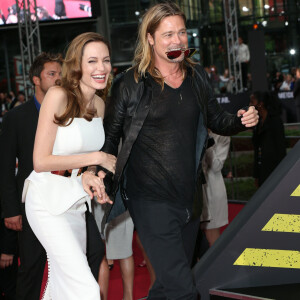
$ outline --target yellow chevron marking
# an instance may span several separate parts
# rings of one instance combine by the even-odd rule
[[[298,196],[299,198],[300,194],[300,185],[298,185],[298,186],[291,195],[292,196]]]
[[[300,252],[298,251],[285,250],[265,249],[250,248],[246,248],[244,251],[235,262],[234,265],[246,266],[261,267],[289,268],[292,269],[300,269]]]
[[[284,214],[274,214],[267,224],[266,224],[262,230],[263,231],[288,232],[293,233],[300,233],[300,215]]]

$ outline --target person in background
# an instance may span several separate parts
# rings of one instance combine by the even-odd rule
[[[220,79],[219,87],[220,89],[220,93],[226,93],[231,92],[232,80],[232,78],[230,78],[229,71],[229,70],[227,67],[224,71],[224,73],[219,77]]]
[[[24,103],[25,103],[26,99],[25,98],[25,93],[22,91],[20,91],[17,96],[17,100],[12,107],[16,107]]]
[[[272,90],[276,92],[279,92],[281,86],[284,80],[284,78],[281,72],[277,71],[276,71],[275,75],[272,79],[272,83],[271,81],[272,86]]]
[[[208,212],[202,212],[202,216],[205,219],[210,219],[210,221],[201,223],[201,227],[204,231],[210,246],[212,246],[220,235],[220,228],[228,223],[228,205],[227,194],[222,172],[221,172],[225,161],[228,155],[230,144],[230,137],[226,136],[221,136],[209,131],[209,137],[214,139],[214,144],[207,149],[202,160],[203,170],[206,182],[203,186],[203,202],[207,202]],[[208,216],[203,216],[204,213]]]
[[[243,41],[242,37],[239,37],[238,40],[237,55],[237,61],[241,64],[242,80],[244,90],[247,90],[248,88],[248,82],[247,84],[248,76],[248,66],[250,59],[250,54],[248,46]]]
[[[255,183],[257,187],[260,187],[286,155],[286,148],[284,126],[280,116],[280,105],[279,101],[275,95],[269,92],[255,91],[250,97],[250,101],[249,105],[255,106],[258,111],[260,117],[259,122],[253,130],[253,135],[252,140],[254,148],[254,173]]]
[[[296,75],[293,93],[295,104],[296,106],[297,122],[300,122],[300,67],[299,67],[297,68],[296,69]]]
[[[291,74],[287,74],[286,73],[285,78],[281,86],[280,87],[280,91],[292,91],[294,87],[294,80]]]
[[[133,300],[134,267],[134,262],[132,248],[133,232],[134,228],[132,220],[128,211],[128,210],[107,224],[106,224],[103,236],[106,246],[106,257],[109,262],[113,261],[113,263],[118,260],[120,265],[120,269],[122,277],[123,291],[123,300]],[[94,215],[99,229],[101,232],[101,224],[105,212],[102,206],[95,202],[93,206]],[[100,269],[105,277],[107,273],[109,277],[108,265],[101,265]],[[102,299],[107,299],[107,292]],[[106,291],[108,286],[108,281],[105,285]],[[103,278],[99,275],[100,283]]]
[[[0,299],[7,300],[17,300],[16,295],[17,272],[18,270],[18,261],[17,232],[13,230],[8,229],[4,224],[4,220],[0,218]],[[1,203],[0,205],[0,215],[1,213]]]

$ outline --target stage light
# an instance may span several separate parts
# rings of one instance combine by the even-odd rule
[[[253,24],[253,29],[256,30],[258,29],[258,24],[254,23],[256,24]]]
[[[265,4],[264,7],[265,9],[269,9],[271,7],[267,4]]]
[[[245,6],[243,6],[242,9],[244,12],[248,12],[250,10]]]
[[[294,49],[290,49],[290,51],[289,51],[291,55],[295,55],[296,54],[296,50]]]

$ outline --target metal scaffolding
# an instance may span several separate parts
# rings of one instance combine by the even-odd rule
[[[41,53],[41,46],[39,26],[39,21],[37,15],[37,11],[36,0],[16,0],[17,11],[18,21],[19,39],[21,56],[22,70],[22,74],[24,86],[24,92],[27,99],[33,92],[28,83],[28,70],[36,56]]]
[[[236,9],[236,0],[223,0],[224,12],[224,16],[226,32],[227,49],[228,59],[228,66],[229,70],[230,78],[233,78],[232,85],[232,92],[236,93],[244,91],[243,90],[242,75],[240,62],[237,59],[237,50],[239,45],[238,40],[239,36],[238,31],[238,25]]]

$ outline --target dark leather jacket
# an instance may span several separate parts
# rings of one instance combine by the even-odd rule
[[[111,98],[107,106],[104,122],[104,126],[106,139],[102,151],[118,156],[116,167],[112,196],[113,199],[116,194],[132,147],[148,114],[155,89],[153,88],[150,80],[147,75],[136,83],[134,79],[134,72],[131,68],[130,70],[116,77],[113,84]],[[206,143],[207,137],[207,132],[206,128],[210,128],[214,132],[220,135],[233,135],[245,129],[240,120],[236,115],[229,114],[222,109],[214,96],[208,77],[204,69],[199,64],[194,67],[188,67],[187,71],[192,85],[193,90],[197,98],[201,113],[199,116],[196,147],[197,179],[197,183],[195,189],[195,198],[202,199],[201,176],[201,163],[202,153]],[[122,147],[118,155],[118,146],[121,137],[122,139]],[[201,207],[202,203],[197,206]]]

